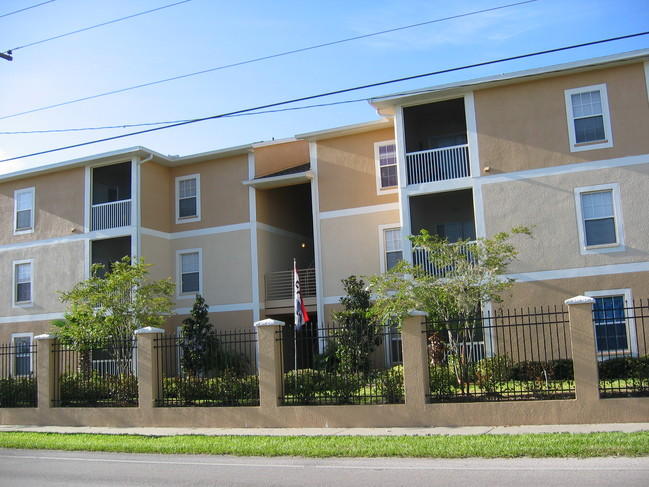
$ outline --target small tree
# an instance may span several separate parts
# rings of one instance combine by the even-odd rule
[[[80,370],[85,374],[91,371],[89,342],[99,340],[106,341],[111,355],[115,362],[119,374],[125,373],[132,356],[131,339],[135,330],[144,326],[161,326],[166,320],[166,315],[172,314],[173,305],[170,297],[174,294],[175,285],[169,278],[151,282],[148,278],[149,264],[145,264],[143,259],[124,258],[112,264],[108,271],[102,264],[94,264],[91,269],[91,277],[84,281],[78,283],[69,291],[60,293],[61,301],[70,305],[64,315],[64,320],[55,321],[56,333],[62,342],[81,352]]]
[[[454,371],[462,391],[468,393],[469,367],[472,357],[471,350],[465,345],[472,343],[479,328],[482,305],[488,302],[502,302],[501,294],[512,287],[514,280],[502,277],[506,267],[515,257],[517,252],[510,239],[517,234],[531,234],[530,229],[523,227],[517,227],[508,232],[499,233],[490,238],[479,238],[474,243],[467,240],[451,243],[446,239],[430,235],[424,229],[419,235],[410,237],[413,246],[426,252],[433,272],[428,272],[421,267],[402,261],[387,273],[370,278],[371,287],[377,297],[374,309],[375,314],[381,322],[390,319],[399,323],[413,309],[427,312],[430,320],[436,327],[435,332],[444,332]]]
[[[352,374],[360,372],[368,373],[370,364],[370,355],[381,343],[381,335],[377,333],[375,316],[371,313],[371,294],[365,287],[364,281],[353,275],[342,280],[346,295],[339,300],[345,309],[332,313],[332,318],[339,326],[335,333],[336,349],[335,353],[338,360],[338,370],[347,374]]]
[[[212,325],[209,320],[209,307],[201,295],[197,293],[195,302],[191,311],[191,317],[184,320],[181,327],[181,348],[182,352],[181,365],[184,372],[190,376],[198,376],[206,372],[209,366],[208,361],[210,348],[216,340],[213,330]]]

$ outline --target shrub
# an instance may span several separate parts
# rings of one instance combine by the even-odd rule
[[[359,391],[362,386],[363,388],[364,382],[360,373],[340,373],[336,374],[328,374],[324,376],[323,387],[326,390],[325,395],[337,404],[352,404],[354,397]]]
[[[379,394],[383,396],[383,401],[388,404],[403,403],[405,397],[404,386],[403,366],[399,365],[394,367],[379,374],[377,378],[377,389]]]
[[[430,367],[429,374],[429,380],[430,394],[434,396],[450,396],[454,394],[458,384],[456,376],[454,372],[446,366],[442,365],[435,365]]]
[[[506,355],[497,355],[495,356],[486,358],[479,361],[475,368],[476,380],[478,386],[488,394],[496,393],[499,385],[509,380],[512,374],[512,362]]]
[[[36,393],[36,379],[31,375],[24,377],[14,377],[10,376],[0,380],[0,407],[35,407],[37,402]]]
[[[323,374],[320,371],[311,369],[301,369],[290,371],[284,374],[284,393],[285,397],[292,396],[296,403],[301,404],[313,404],[316,397],[323,392],[326,387]]]
[[[93,371],[88,374],[77,372],[70,372],[62,374],[60,378],[60,397],[61,405],[71,405],[96,404],[102,400],[107,399],[111,393],[107,382],[105,382],[97,371]]]

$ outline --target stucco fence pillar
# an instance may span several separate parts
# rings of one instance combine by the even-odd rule
[[[143,414],[152,413],[152,409],[156,407],[156,403],[161,397],[160,387],[162,376],[162,372],[154,345],[155,340],[165,333],[163,329],[151,327],[145,327],[135,331],[134,333],[137,340],[137,367],[138,389],[138,405],[139,409]]]
[[[413,311],[403,320],[401,332],[404,376],[405,406],[415,414],[422,413],[427,400],[429,385],[426,336],[422,328],[422,322],[427,315],[425,312]]]
[[[59,342],[55,334],[44,334],[33,337],[37,342],[38,351],[36,357],[37,408],[43,413],[53,406],[53,401],[56,396],[56,388],[59,387],[59,379],[58,362],[53,351],[54,345]]]
[[[271,319],[267,319],[253,323],[258,332],[258,359],[259,381],[260,408],[272,416],[277,411],[282,393],[283,378],[282,377],[282,360],[280,344],[277,338],[277,332],[283,329],[284,322]]]

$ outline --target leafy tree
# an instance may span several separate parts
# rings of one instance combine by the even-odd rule
[[[471,347],[466,346],[474,341],[480,330],[482,304],[489,302],[497,303],[502,301],[501,294],[512,287],[514,279],[502,277],[506,267],[515,257],[517,252],[511,240],[514,235],[531,233],[527,227],[517,227],[508,232],[499,233],[490,238],[480,238],[473,242],[466,240],[453,243],[438,236],[433,236],[424,230],[419,235],[410,237],[413,247],[425,251],[430,262],[425,268],[402,261],[387,273],[369,278],[371,287],[377,298],[373,311],[380,321],[392,320],[398,323],[412,310],[426,311],[437,332],[442,332],[446,337],[451,364],[462,391],[468,393],[469,365],[472,359]]]
[[[143,258],[133,259],[127,256],[111,265],[108,271],[103,264],[94,264],[91,269],[91,277],[84,281],[78,283],[69,291],[60,293],[61,302],[70,304],[62,320],[55,321],[55,332],[62,342],[81,352],[80,370],[87,375],[91,370],[90,341],[105,341],[120,374],[125,373],[132,354],[131,340],[135,330],[145,326],[161,326],[173,309],[172,297],[176,285],[169,279],[154,281],[148,279],[149,264],[145,264]]]
[[[205,304],[204,298],[197,293],[195,302],[190,313],[191,317],[184,320],[181,327],[181,348],[182,352],[181,365],[184,372],[190,376],[198,376],[205,372],[208,366],[208,361],[210,349],[216,340],[212,325],[209,320],[209,306]]]

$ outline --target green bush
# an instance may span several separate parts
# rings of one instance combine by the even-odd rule
[[[404,383],[403,366],[399,365],[380,373],[377,377],[377,389],[380,395],[382,395],[385,403],[393,404],[396,403],[403,403],[405,398]]]
[[[641,379],[649,379],[649,354],[641,357],[618,357],[612,358],[599,362],[599,376],[601,380],[624,379],[634,378]]]
[[[448,366],[442,365],[430,366],[429,373],[429,382],[430,394],[434,396],[449,396],[454,394],[458,386],[457,378],[452,370]]]
[[[485,393],[492,394],[497,392],[498,386],[510,379],[512,374],[512,362],[506,355],[497,355],[496,356],[485,358],[479,361],[475,367],[476,381],[478,385]]]
[[[291,396],[298,404],[313,404],[317,396],[323,393],[326,387],[323,373],[319,370],[307,369],[291,370],[284,374],[284,393],[285,397]]]
[[[62,406],[79,405],[98,405],[103,402],[108,403],[112,406],[129,406],[136,405],[138,401],[138,387],[137,378],[132,375],[112,375],[102,376],[96,370],[89,374],[85,374],[78,372],[65,373],[60,376],[60,400]]]
[[[36,380],[31,374],[30,376],[18,377],[9,376],[0,380],[0,407],[35,407],[37,402],[36,393]]]

